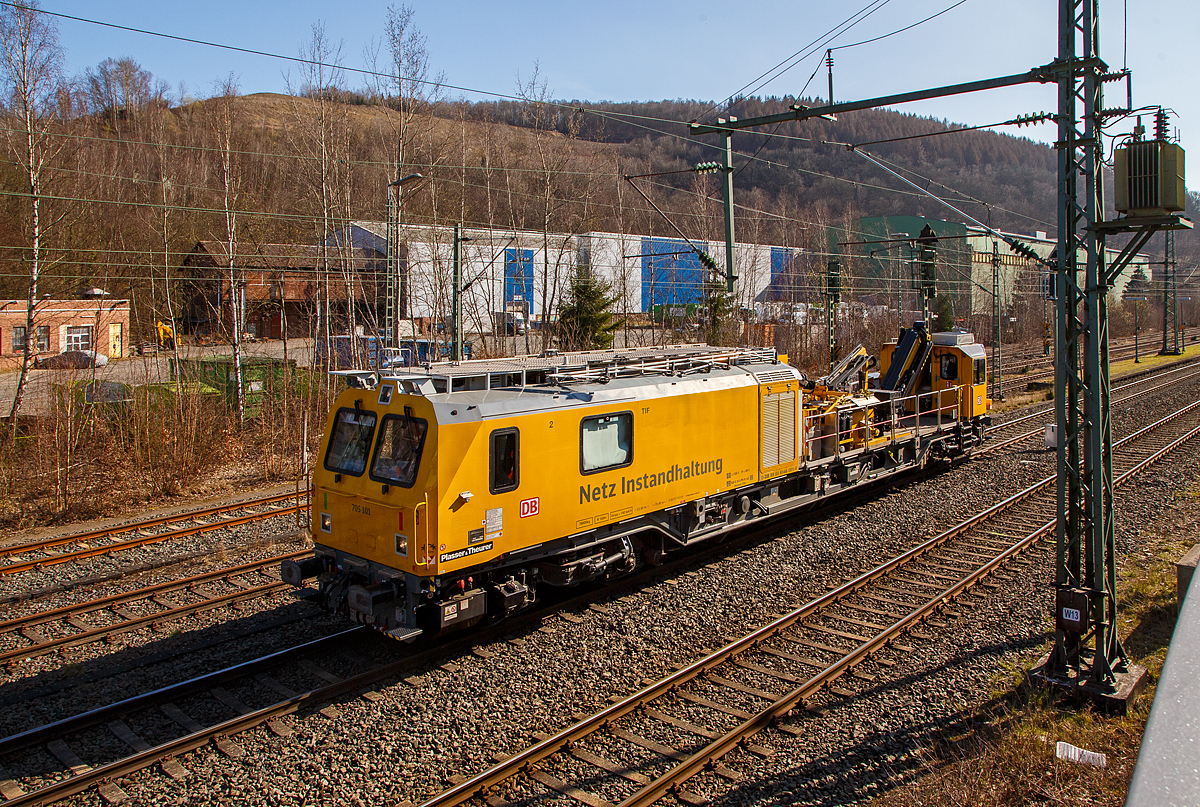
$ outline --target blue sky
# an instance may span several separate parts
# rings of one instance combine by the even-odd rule
[[[612,0],[608,3],[536,0],[410,0],[417,25],[427,37],[431,68],[452,85],[508,95],[538,66],[553,98],[591,100],[721,99],[748,85],[759,95],[799,93],[819,63],[814,54],[764,87],[753,80],[866,6],[869,0],[846,3],[768,0],[741,4],[708,0]],[[1054,59],[1057,47],[1057,0],[970,0],[924,25],[878,42],[835,52],[835,100],[851,100],[1021,72]],[[41,0],[46,10],[291,56],[310,35],[313,22],[323,20],[330,39],[341,42],[344,64],[365,67],[364,49],[381,34],[387,0],[334,4],[312,0],[209,0],[202,4],[172,0]],[[1195,0],[1128,0],[1128,24],[1123,0],[1101,0],[1101,55],[1113,69],[1132,68],[1135,106],[1163,104],[1179,113],[1172,121],[1189,152],[1189,188],[1200,188],[1200,48],[1200,3]],[[298,84],[296,67],[278,59],[242,54],[63,20],[58,22],[70,72],[80,72],[107,57],[130,56],[177,90],[182,81],[193,95],[210,95],[215,81],[233,72],[244,92],[286,92],[286,73]],[[1056,96],[1053,85],[1021,87],[905,105],[901,110],[971,125],[989,124],[1024,114],[1055,110]],[[891,0],[832,43],[848,44],[892,32],[945,9],[955,0]],[[1045,142],[1054,140],[1053,126],[1044,125],[1015,132]],[[825,96],[826,79],[822,69],[805,94]],[[1124,86],[1109,85],[1108,107],[1124,103]]]

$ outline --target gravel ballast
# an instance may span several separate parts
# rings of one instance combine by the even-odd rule
[[[417,802],[445,787],[452,776],[477,773],[496,755],[517,752],[540,732],[551,733],[570,723],[574,714],[600,710],[610,696],[623,695],[736,636],[764,624],[771,616],[797,606],[1053,472],[1053,457],[1036,447],[985,458],[949,470],[923,485],[908,485],[815,524],[783,523],[769,536],[736,553],[596,608],[548,619],[543,627],[455,658],[412,679],[380,685],[378,701],[350,697],[338,703],[337,719],[309,711],[283,719],[295,734],[282,739],[263,727],[237,736],[247,756],[237,761],[209,746],[180,760],[191,773],[186,783],[177,783],[153,767],[118,782],[137,804],[288,804]],[[859,697],[843,702],[833,697],[824,716],[797,718],[798,735],[772,729],[760,738],[777,752],[767,760],[740,752],[724,762],[748,778],[738,787],[706,774],[688,786],[723,803],[850,803],[867,799],[912,768],[921,749],[964,708],[987,698],[990,681],[1040,650],[1047,636],[1052,553],[1049,545],[1028,556],[1030,562],[1013,567],[1007,583],[964,602],[939,641],[912,640],[913,651],[872,685],[858,684]],[[1138,521],[1163,512],[1147,512],[1147,501],[1163,501],[1168,489],[1195,481],[1196,446],[1187,446],[1118,494],[1118,543],[1123,553],[1135,542]],[[1113,434],[1119,437],[1196,398],[1200,385],[1192,384],[1147,403],[1113,407]],[[310,628],[298,625],[279,631],[284,645],[299,642]],[[89,790],[71,803],[100,804],[99,794]]]

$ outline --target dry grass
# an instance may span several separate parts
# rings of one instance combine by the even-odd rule
[[[944,739],[927,751],[925,763],[916,780],[872,802],[877,807],[993,807],[1016,805],[1123,805],[1154,691],[1153,684],[1127,717],[1104,716],[1087,709],[1060,708],[1047,696],[1024,685],[1024,671],[1034,660],[1028,659],[995,682],[995,697],[976,711],[973,722],[976,728],[963,736]],[[1154,528],[1144,529],[1138,537],[1139,548],[1125,558],[1119,573],[1119,625],[1125,648],[1136,663],[1146,667],[1157,682],[1177,616],[1174,564],[1194,541],[1200,518],[1200,491],[1195,489],[1179,496]],[[1107,755],[1108,766],[1104,769],[1057,760],[1054,747],[1058,740]]]
[[[1141,344],[1140,362],[1135,362],[1133,358],[1110,364],[1110,376],[1115,377],[1125,373],[1148,369],[1181,360],[1185,357],[1194,358],[1200,354],[1200,344],[1195,343],[1186,347],[1182,356],[1160,356],[1157,351],[1161,346],[1161,342],[1149,341]]]
[[[1044,390],[1025,392],[1006,392],[1004,402],[994,401],[990,411],[994,414],[1022,408],[1033,404],[1053,399],[1052,391]]]
[[[114,404],[88,404],[75,395],[56,391],[53,405],[46,414],[22,419],[16,440],[8,432],[0,440],[0,528],[23,528],[68,523],[127,512],[132,508],[169,503],[180,498],[296,478],[300,471],[301,444],[306,441],[312,457],[325,422],[331,392],[306,373],[286,376],[283,382],[265,392],[260,414],[239,430],[234,414],[219,395],[204,394],[187,385],[172,393],[134,395],[134,399]],[[61,384],[78,380],[64,375]]]

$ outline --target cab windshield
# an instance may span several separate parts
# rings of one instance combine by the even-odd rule
[[[362,474],[365,469],[371,441],[377,418],[375,413],[368,411],[344,408],[337,411],[328,450],[324,462],[326,470],[358,476]]]
[[[427,420],[409,416],[387,415],[384,419],[371,468],[371,478],[377,481],[408,487],[413,487],[418,469],[422,449],[427,430]]]

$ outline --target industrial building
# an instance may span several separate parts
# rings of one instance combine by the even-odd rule
[[[916,236],[928,225],[937,235],[938,292],[950,298],[957,318],[993,316],[993,295],[999,296],[999,310],[1013,316],[1044,299],[1044,268],[1016,252],[1003,240],[981,228],[915,216],[859,218],[847,228],[831,228],[823,252],[777,245],[737,243],[735,306],[761,321],[801,321],[810,306],[823,308],[825,265],[835,258],[843,263],[843,291],[869,312],[899,312],[901,322],[920,317],[913,281]],[[723,243],[648,235],[593,232],[575,234],[467,226],[460,230],[461,279],[464,332],[490,333],[517,311],[534,327],[553,320],[572,273],[581,265],[609,284],[614,313],[644,322],[657,313],[692,313],[706,304],[706,296],[715,287],[694,250],[722,256]],[[345,329],[352,299],[357,331],[373,331],[383,326],[386,299],[387,235],[385,222],[357,221],[332,233],[323,245],[234,245],[237,300],[246,333],[262,338],[314,335],[324,288],[335,331]],[[396,262],[400,283],[396,293],[398,318],[418,323],[417,331],[434,331],[451,313],[454,236],[453,226],[401,224]],[[225,242],[200,241],[183,262],[181,272],[186,277],[181,319],[185,333],[202,333],[228,330],[231,262]],[[1036,253],[1048,257],[1055,245],[1043,232],[1014,235]],[[1120,278],[1113,293],[1119,295],[1132,270]],[[1150,263],[1145,256],[1136,256],[1133,268]]]

